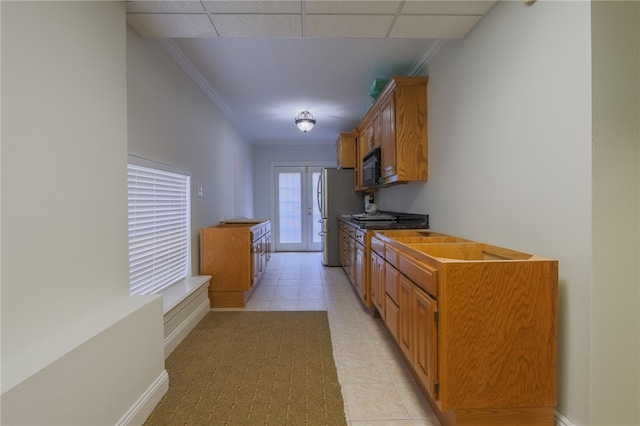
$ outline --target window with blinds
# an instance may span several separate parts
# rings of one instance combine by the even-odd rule
[[[154,294],[187,277],[189,272],[190,232],[190,176],[132,163],[131,156],[128,165],[128,223],[130,295]]]

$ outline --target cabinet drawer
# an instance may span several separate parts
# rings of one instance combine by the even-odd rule
[[[398,292],[399,274],[398,270],[389,264],[386,264],[385,271],[385,289],[387,297],[394,301],[398,305]]]
[[[393,300],[390,299],[388,295],[386,296],[385,313],[385,322],[391,333],[396,341],[398,340],[398,333],[399,329],[398,327],[399,309]]]
[[[385,256],[384,256],[386,261],[395,267],[398,268],[399,264],[398,258],[399,254],[399,251],[393,247],[389,245],[386,245],[385,248]]]
[[[355,228],[348,226],[346,230],[347,234],[352,238],[355,238]]]
[[[364,244],[364,237],[366,233],[367,232],[360,229],[356,229],[355,232],[355,236],[356,240],[362,244]]]
[[[385,243],[382,241],[376,238],[372,238],[371,241],[371,250],[374,251],[379,254],[379,255],[384,256]]]
[[[262,237],[265,233],[265,229],[264,226],[261,226],[251,229],[251,241],[255,241]]]
[[[417,285],[428,293],[437,298],[437,271],[432,269],[427,266],[400,252],[399,257],[399,270]]]

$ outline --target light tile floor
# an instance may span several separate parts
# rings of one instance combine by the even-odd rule
[[[328,314],[336,363],[345,403],[345,412],[348,423],[353,426],[377,425],[410,426],[438,426],[439,422],[419,389],[380,319],[373,318],[363,306],[341,267],[324,267],[321,263],[321,253],[279,253],[273,253],[264,275],[244,310],[327,310]]]

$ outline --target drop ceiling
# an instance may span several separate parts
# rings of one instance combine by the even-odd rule
[[[447,40],[463,38],[489,10],[495,2],[482,0],[460,1],[451,0],[361,1],[298,0],[268,1],[229,0],[221,1],[170,1],[145,0],[127,2],[127,24],[141,36],[155,38],[236,125],[252,144],[298,145],[333,144],[339,132],[350,131],[356,126],[372,102],[367,92],[375,78],[388,78],[394,75],[419,75]],[[317,125],[309,133],[302,133],[295,127],[294,118],[302,110],[309,110],[317,120]]]

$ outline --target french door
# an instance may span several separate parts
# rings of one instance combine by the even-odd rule
[[[276,251],[322,251],[322,238],[319,234],[321,231],[320,214],[317,202],[316,191],[318,180],[321,175],[322,167],[298,166],[275,166],[276,220],[276,230],[275,247]]]

